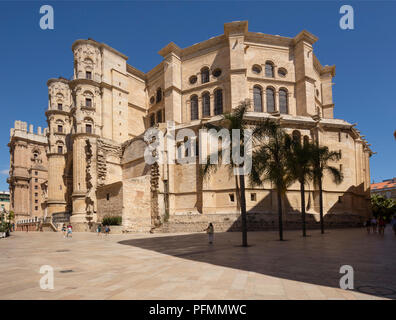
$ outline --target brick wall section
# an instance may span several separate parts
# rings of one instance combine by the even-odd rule
[[[146,175],[140,177],[123,180],[123,206],[124,204],[123,213],[123,224],[124,230],[134,232],[148,232],[151,228],[151,206],[152,208],[150,186],[151,188],[150,175]]]
[[[173,233],[171,232],[201,232],[208,226],[209,222],[213,223],[216,232],[237,231],[241,231],[241,222],[239,214],[198,214],[194,215],[173,215],[159,228],[155,232]],[[278,230],[278,214],[249,213],[247,216],[248,220],[248,231]],[[334,228],[355,227],[362,226],[364,218],[358,215],[336,214],[327,214],[325,217],[325,226],[328,228]],[[290,230],[301,229],[301,214],[288,214],[283,217],[284,221],[284,230]],[[306,219],[308,229],[313,229],[320,228],[319,217],[308,213]]]
[[[96,193],[97,199],[97,221],[101,221],[106,216],[122,216],[123,198],[123,186],[122,182],[117,182],[112,184],[111,184],[100,187],[99,186]],[[109,200],[107,200],[107,195],[109,196]]]

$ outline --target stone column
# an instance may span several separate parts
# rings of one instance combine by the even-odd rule
[[[65,197],[66,191],[66,186],[63,175],[64,175],[65,161],[65,155],[52,153],[53,154],[48,154],[48,199],[47,203],[48,209],[48,215],[51,216],[55,213],[60,212],[66,212],[66,204]]]
[[[85,200],[87,191],[86,186],[86,158],[85,154],[86,138],[80,135],[74,136],[73,147],[73,182],[72,205],[73,210],[71,220],[73,227],[87,222],[85,217],[86,213],[86,205]]]

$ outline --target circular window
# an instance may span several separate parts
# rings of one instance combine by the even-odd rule
[[[212,75],[217,78],[218,77],[220,76],[222,72],[221,69],[217,68],[212,72]]]
[[[155,99],[153,95],[150,99],[150,103],[153,104],[155,101]]]
[[[278,71],[278,75],[281,77],[285,77],[287,74],[287,70],[283,68],[279,68]]]
[[[262,69],[261,66],[260,66],[256,64],[257,65],[253,65],[252,70],[253,73],[257,74],[261,73]]]
[[[190,84],[195,84],[197,81],[197,76],[193,75],[194,76],[191,76],[189,80]]]

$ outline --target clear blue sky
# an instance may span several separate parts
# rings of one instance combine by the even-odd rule
[[[26,121],[37,126],[47,127],[44,112],[47,105],[48,94],[46,82],[49,78],[62,76],[70,78],[73,68],[72,43],[77,39],[93,38],[98,41],[106,43],[128,56],[130,64],[143,71],[147,71],[159,63],[162,57],[156,53],[170,41],[185,47],[223,33],[223,23],[238,20],[249,20],[249,31],[293,37],[304,28],[320,38],[315,45],[315,52],[322,64],[336,65],[333,91],[335,104],[335,117],[358,123],[358,128],[366,137],[376,154],[371,159],[371,179],[376,181],[396,176],[396,143],[392,136],[396,126],[395,89],[396,59],[396,2],[362,1],[357,2],[317,1],[279,1],[275,2],[263,1],[182,1],[158,1],[137,1],[107,2],[103,1],[11,2],[0,1],[0,103],[2,120],[0,130],[0,190],[8,189],[6,181],[9,164],[9,151],[7,145],[9,138],[9,130],[16,119]],[[39,26],[39,7],[45,4],[53,5],[55,13],[55,30],[41,30]],[[344,4],[352,5],[355,12],[355,30],[341,30],[339,26],[339,8]]]

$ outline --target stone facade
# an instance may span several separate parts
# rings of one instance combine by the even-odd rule
[[[8,181],[10,190],[10,210],[14,211],[15,219],[24,219],[32,217],[42,217],[47,215],[47,197],[48,165],[47,152],[47,129],[42,130],[39,126],[36,134],[33,130],[33,125],[28,126],[26,122],[16,121],[10,132],[10,141],[8,145],[10,150],[10,169]]]
[[[87,230],[106,215],[123,215],[123,228],[127,231],[170,230],[199,229],[209,221],[225,220],[224,229],[234,229],[238,222],[239,209],[235,180],[223,167],[207,180],[201,177],[198,164],[170,164],[148,165],[144,159],[145,142],[142,136],[149,127],[156,127],[166,139],[172,121],[175,135],[185,127],[197,132],[206,123],[221,120],[221,114],[230,111],[244,101],[253,101],[246,118],[252,122],[265,118],[278,119],[288,132],[296,132],[304,139],[315,140],[333,150],[342,150],[342,158],[340,162],[345,178],[341,185],[335,185],[327,175],[323,181],[325,214],[334,221],[359,221],[370,214],[368,207],[370,178],[369,159],[372,153],[367,143],[353,124],[333,117],[332,80],[335,74],[335,66],[322,66],[312,50],[317,38],[305,30],[293,38],[250,32],[246,21],[225,23],[224,34],[182,49],[172,42],[158,52],[164,61],[145,74],[127,63],[128,57],[105,44],[91,40],[77,40],[72,46],[74,57],[74,75],[72,80],[61,78],[48,80],[49,104],[46,113],[49,128],[45,147],[48,160],[48,197],[46,204],[49,216],[60,212],[72,212],[71,221],[77,230]],[[252,225],[265,227],[277,209],[276,194],[269,183],[260,188],[246,187],[247,207]],[[292,225],[299,216],[300,204],[299,186],[296,182],[287,192],[285,215]],[[317,187],[311,183],[306,189],[307,210],[313,222],[317,220],[319,203]],[[182,151],[186,142],[184,136],[176,138],[176,145]],[[14,198],[19,200],[20,193],[14,193]],[[173,149],[164,151],[169,156]]]

